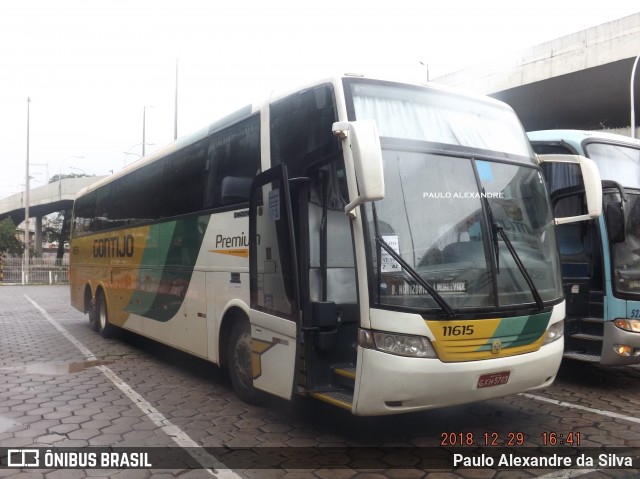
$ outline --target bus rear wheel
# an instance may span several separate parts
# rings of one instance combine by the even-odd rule
[[[96,301],[97,319],[98,327],[100,334],[103,338],[109,338],[113,336],[115,331],[115,327],[109,323],[108,318],[108,313],[106,300],[103,293],[97,293],[95,303]]]
[[[88,313],[90,328],[94,331],[99,331],[99,321],[97,303],[97,298],[95,298],[90,300],[88,311]]]
[[[229,337],[229,341],[227,351],[227,365],[230,378],[233,387],[238,397],[245,402],[254,405],[259,405],[263,403],[265,398],[264,393],[253,386],[252,356],[250,326],[248,321],[237,321],[232,327]]]

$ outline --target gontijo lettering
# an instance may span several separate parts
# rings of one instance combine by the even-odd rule
[[[95,258],[128,257],[132,257],[134,253],[134,237],[131,233],[122,237],[113,237],[94,240],[93,247],[93,255]]]

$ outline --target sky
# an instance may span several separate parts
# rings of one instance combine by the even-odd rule
[[[22,0],[0,2],[0,199],[25,189],[27,144],[32,188],[45,184],[53,175],[79,173],[102,175],[117,171],[140,157],[142,152],[143,112],[147,154],[173,141],[177,66],[178,137],[189,134],[244,105],[265,97],[271,90],[345,71],[388,76],[419,82],[432,78],[489,61],[507,62],[519,50],[638,12],[638,7],[630,0],[586,1],[580,4],[567,0],[481,0],[396,0],[390,3],[371,0],[325,1],[285,0],[151,0]]]

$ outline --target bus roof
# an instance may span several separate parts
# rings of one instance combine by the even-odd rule
[[[585,140],[589,142],[601,140],[603,142],[628,145],[640,148],[640,141],[627,136],[600,131],[573,130],[558,129],[554,130],[544,130],[527,132],[530,142],[565,142],[577,150],[583,150],[582,146]]]
[[[309,81],[294,88],[272,90],[263,101],[254,102],[229,114],[194,132],[172,142],[148,155],[133,162],[117,172],[96,182],[77,193],[76,198],[101,187],[144,166],[207,137],[211,133],[230,125],[257,112],[266,102],[270,104],[297,92],[324,84],[329,83],[336,85],[341,85],[344,78],[360,78],[364,80],[377,80],[422,87],[462,96],[509,109],[512,109],[508,104],[490,97],[457,89],[449,86],[430,83],[425,84],[398,80],[398,78],[371,77],[356,73],[343,73],[313,81]]]

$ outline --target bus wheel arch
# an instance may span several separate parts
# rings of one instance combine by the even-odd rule
[[[220,365],[226,368],[235,392],[240,399],[250,404],[259,405],[264,402],[265,394],[253,386],[252,367],[251,334],[249,317],[243,310],[237,307],[232,307],[225,313],[220,330],[220,340],[219,349]]]

